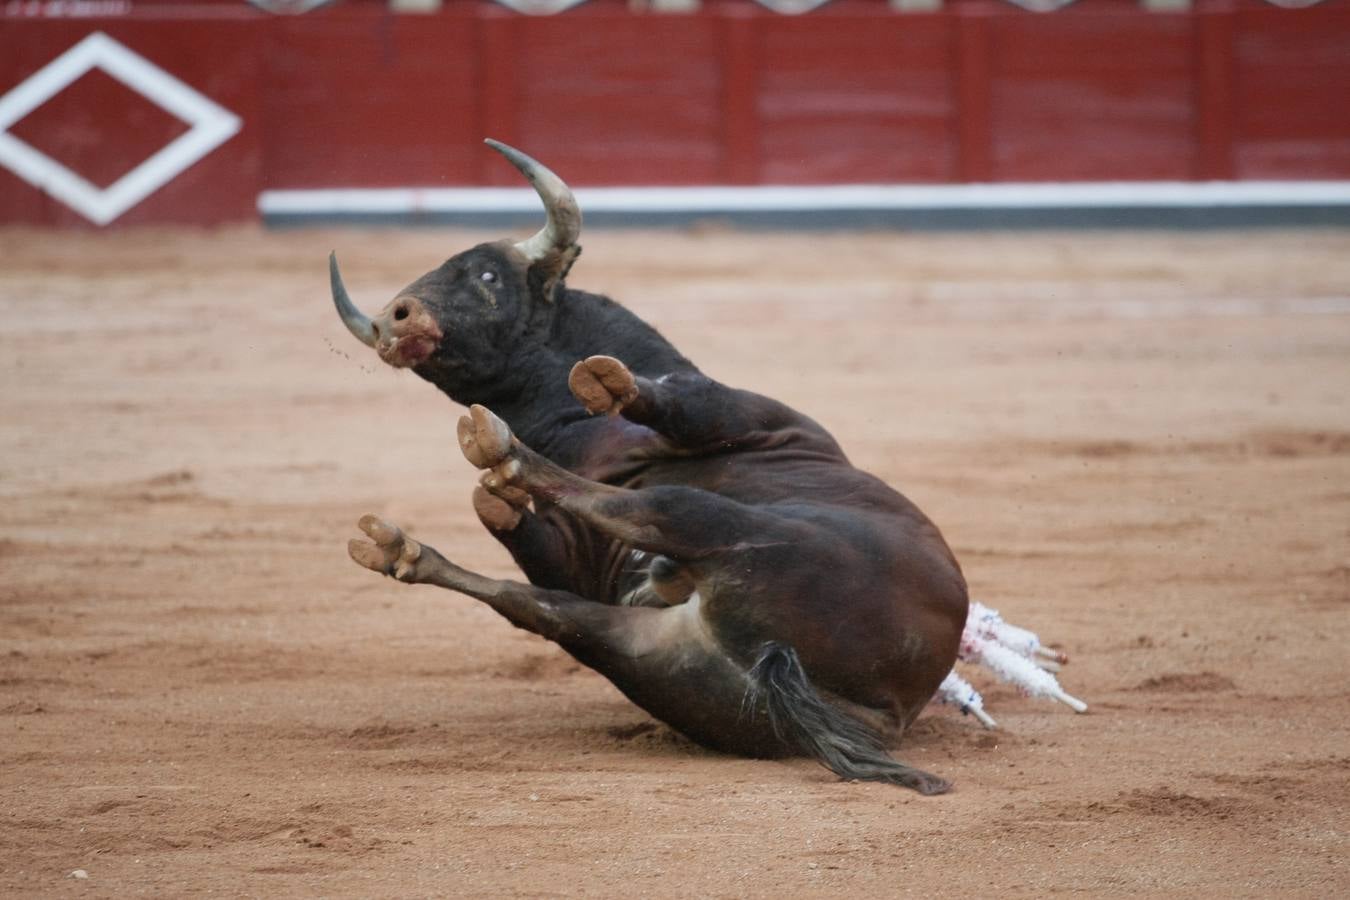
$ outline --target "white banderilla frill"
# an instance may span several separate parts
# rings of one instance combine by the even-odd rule
[[[1003,681],[1011,684],[1027,695],[1056,699],[1079,713],[1086,712],[1086,704],[1063,691],[1054,675],[1068,659],[1063,654],[1043,646],[1036,633],[1005,623],[997,611],[972,601],[958,652],[959,662],[982,665]],[[974,716],[987,728],[996,727],[996,722],[984,711],[982,696],[968,682],[953,670],[940,685],[936,698]]]

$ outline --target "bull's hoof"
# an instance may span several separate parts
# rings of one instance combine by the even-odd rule
[[[477,468],[486,469],[494,467],[505,461],[510,454],[513,437],[508,425],[485,407],[476,404],[470,407],[470,414],[459,419],[457,431],[460,445],[465,458]]]
[[[597,355],[578,362],[571,371],[568,381],[569,387],[576,398],[591,415],[602,413],[614,415],[620,412],[623,407],[637,398],[639,391],[634,377],[629,369],[620,361],[612,357]]]
[[[422,545],[404,535],[401,529],[369,513],[359,520],[358,526],[372,540],[353,539],[349,541],[348,550],[352,559],[362,566],[377,572],[411,583],[416,581],[416,565],[422,554]]]
[[[484,473],[483,483],[475,488],[472,498],[473,507],[481,522],[491,530],[501,532],[514,530],[518,526],[530,500],[529,495],[520,488],[499,484],[494,472]]]

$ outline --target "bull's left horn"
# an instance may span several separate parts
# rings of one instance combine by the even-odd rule
[[[376,335],[371,319],[361,312],[350,299],[342,280],[335,252],[330,252],[329,266],[330,270],[330,281],[332,296],[339,315],[346,326],[356,338],[368,346],[374,347],[376,343]]]
[[[538,233],[529,239],[516,244],[517,249],[533,262],[551,257],[574,246],[579,239],[582,220],[581,211],[570,189],[556,174],[524,153],[492,139],[488,139],[484,142],[499,152],[527,178],[544,203],[547,215],[547,223]]]

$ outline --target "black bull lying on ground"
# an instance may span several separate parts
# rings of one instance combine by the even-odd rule
[[[819,424],[776,401],[712,381],[647,324],[608,298],[568,288],[563,281],[579,252],[580,210],[567,186],[545,167],[512,148],[489,141],[529,179],[547,207],[547,225],[529,241],[485,243],[457,255],[405,288],[373,320],[360,313],[347,296],[334,258],[330,260],[333,298],[347,327],[391,366],[408,367],[471,411],[458,422],[461,450],[484,473],[472,500],[479,518],[513,556],[531,584],[494,580],[465,570],[372,515],[359,523],[370,540],[352,540],[349,552],[359,564],[406,582],[439,585],[484,601],[515,625],[546,637],[609,679],[639,706],[704,746],[754,757],[808,754],[844,778],[886,781],[934,794],[948,789],[947,781],[895,761],[884,749],[904,733],[953,666],[967,612],[967,591],[960,568],[939,532],[915,505],[876,478],[852,466],[834,439]]]

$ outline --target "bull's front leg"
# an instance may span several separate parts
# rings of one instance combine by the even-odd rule
[[[625,418],[658,432],[675,446],[687,450],[723,450],[747,447],[794,432],[819,444],[821,449],[842,455],[834,441],[818,424],[778,401],[747,391],[731,388],[697,372],[676,372],[653,380],[633,373],[619,360],[606,356],[593,356],[575,364],[569,376],[569,388],[590,414],[622,414]]]
[[[588,480],[559,466],[517,441],[505,422],[484,407],[476,405],[459,422],[459,438],[466,460],[486,471],[480,483],[495,495],[522,488],[538,501],[551,504],[599,532],[634,548],[685,562],[707,560],[751,546],[783,543],[798,537],[801,525],[708,491],[685,486],[661,485],[637,489],[626,489]]]

